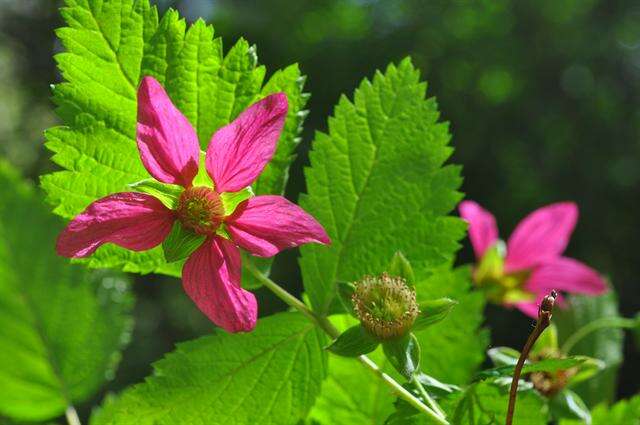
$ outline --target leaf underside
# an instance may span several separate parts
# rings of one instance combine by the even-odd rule
[[[42,199],[5,164],[0,162],[0,275],[0,414],[19,420],[45,420],[61,415],[69,404],[83,401],[93,394],[113,371],[120,358],[120,350],[128,340],[132,323],[129,315],[133,301],[128,291],[128,282],[123,277],[103,272],[90,273],[82,268],[69,265],[67,260],[56,256],[54,248],[56,234],[63,224],[43,206]]]

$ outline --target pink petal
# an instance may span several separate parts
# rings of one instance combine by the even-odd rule
[[[71,221],[58,237],[56,248],[58,254],[67,257],[85,257],[90,255],[104,243],[114,243],[125,248],[136,251],[148,250],[160,244],[170,232],[174,221],[173,213],[163,205],[161,201],[150,195],[141,193],[126,192],[113,194],[92,203],[80,214]]]
[[[559,256],[565,250],[578,218],[578,208],[573,202],[564,202],[549,205],[531,213],[519,223],[509,239],[507,246],[506,269],[512,271],[530,268]]]
[[[459,210],[461,217],[469,223],[469,236],[477,259],[479,259],[484,255],[485,251],[493,245],[498,239],[498,230],[495,218],[492,214],[473,201],[463,201],[459,206]]]
[[[216,236],[207,240],[192,254],[184,265],[182,277],[184,290],[195,303],[200,310],[214,323],[229,332],[251,331],[255,327],[257,320],[257,302],[255,296],[250,292],[244,290],[240,287],[241,259],[239,249],[231,242],[226,239]]]
[[[298,206],[280,196],[268,195],[250,198],[239,205],[234,213],[226,219],[227,230],[237,244],[257,256],[269,257],[286,248],[291,248],[306,243],[315,243],[329,244],[330,240],[322,226],[310,215]]]
[[[144,77],[138,90],[138,104],[137,143],[143,164],[150,174],[161,182],[181,185],[188,188],[198,171],[200,149],[197,135],[185,116],[175,107],[158,81],[151,77]]]
[[[578,293],[590,295],[597,295],[601,294],[607,290],[607,286],[604,280],[595,270],[580,262],[574,259],[565,257],[558,257],[535,268],[532,273],[525,286],[526,290],[533,293],[545,295],[553,289],[571,293]]]
[[[247,108],[232,122],[228,125],[219,129],[213,136],[208,147],[206,157],[206,168],[214,183],[218,192],[233,192],[238,191],[250,185],[260,174],[275,152],[276,144],[282,130],[288,109],[288,102],[285,93],[277,93],[269,96]]]

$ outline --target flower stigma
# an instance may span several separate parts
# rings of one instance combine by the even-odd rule
[[[219,194],[214,190],[208,187],[201,186],[186,188],[182,193],[178,201],[176,212],[178,218],[183,226],[201,235],[213,235],[222,223],[224,216],[224,209],[222,201]]]

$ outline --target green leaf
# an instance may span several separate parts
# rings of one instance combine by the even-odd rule
[[[591,412],[592,421],[591,425],[640,425],[640,395],[636,395],[630,399],[619,401],[612,406],[608,406],[603,403],[595,407]],[[581,425],[585,422],[578,420],[574,420],[562,419],[559,425]]]
[[[156,425],[182,423],[295,424],[307,414],[320,390],[320,384],[325,376],[326,355],[323,349],[324,338],[305,317],[297,313],[281,313],[260,320],[255,330],[245,334],[218,334],[179,344],[176,350],[154,365],[155,373],[144,382],[124,391],[116,401],[108,403],[92,420],[92,424],[111,424],[134,423],[140,425],[152,424]]]
[[[622,346],[624,334],[620,329],[604,329],[592,333],[573,347],[572,352],[602,360],[606,365],[606,369],[602,370],[598,375],[572,388],[590,407],[602,402],[611,402],[615,395],[617,369],[623,358]],[[588,296],[571,296],[565,309],[556,309],[553,319],[558,328],[558,333],[560,345],[571,335],[586,324],[602,317],[615,317],[619,316],[617,305],[616,294],[611,290],[604,295],[596,297]]]
[[[323,383],[321,392],[306,422],[310,424],[333,425],[345,424],[354,425],[382,425],[387,417],[393,410],[394,397],[387,386],[380,380],[373,377],[370,371],[353,359],[335,356],[329,356],[328,376]],[[358,322],[347,314],[337,316],[331,316],[331,321],[339,329],[346,329]],[[367,356],[381,367],[385,367],[386,361],[381,348],[379,348]]]
[[[419,308],[420,312],[414,324],[413,329],[415,331],[423,330],[425,328],[441,321],[445,319],[449,313],[458,302],[449,298],[440,298],[440,299],[424,301],[419,304]]]
[[[396,370],[399,373],[407,379],[411,379],[412,375],[420,368],[420,344],[414,335],[410,333],[402,338],[386,341],[382,344],[384,353],[389,362]]]
[[[185,259],[202,244],[206,237],[183,227],[182,224],[176,221],[173,226],[170,233],[162,244],[164,255],[167,262],[172,262]]]
[[[361,325],[356,325],[343,332],[327,349],[334,354],[345,357],[355,357],[369,353],[377,348],[379,344]]]
[[[589,359],[582,356],[574,356],[572,357],[557,359],[551,358],[542,360],[532,363],[525,363],[522,370],[522,375],[533,372],[554,372],[560,370],[566,370],[580,365]],[[493,378],[508,377],[512,376],[515,369],[515,365],[507,365],[499,367],[481,371],[476,376],[477,379],[488,379]]]
[[[162,183],[152,178],[148,178],[128,185],[132,190],[149,194],[159,199],[167,208],[174,209],[176,208],[180,196],[184,190],[181,186]]]
[[[113,377],[114,370],[120,358],[120,351],[128,340],[132,325],[130,314],[133,301],[128,289],[129,283],[123,276],[99,272],[90,273],[83,269],[69,265],[67,260],[56,255],[54,249],[56,237],[63,224],[46,209],[41,198],[32,187],[23,182],[9,166],[0,161],[0,304],[0,414],[19,420],[39,421],[56,417],[63,413],[69,404],[84,401],[94,394],[107,379]]]
[[[581,423],[589,425],[591,424],[591,415],[588,408],[580,397],[571,390],[565,389],[553,397],[550,402],[550,408],[552,416],[557,420],[562,418],[577,419],[581,421]]]
[[[520,352],[512,348],[508,347],[495,347],[488,350],[487,353],[488,356],[496,367],[505,366],[515,366],[520,356]]]
[[[398,251],[402,251],[417,271],[450,263],[459,247],[458,241],[464,236],[465,224],[457,217],[447,216],[462,196],[458,191],[461,182],[460,167],[444,164],[452,152],[447,124],[439,122],[439,114],[434,98],[425,100],[426,86],[408,58],[397,65],[389,65],[384,74],[377,72],[372,81],[364,80],[355,92],[353,102],[343,95],[328,123],[329,133],[317,133],[310,154],[311,167],[304,170],[309,194],[301,197],[300,204],[323,224],[332,240],[331,247],[307,245],[302,247],[301,265],[305,288],[313,307],[322,313],[327,312],[335,295],[335,284],[339,281],[355,281],[367,274],[378,274],[386,270],[389,259]]]
[[[274,158],[254,185],[255,194],[279,194],[283,192],[301,125],[305,115],[303,110],[308,96],[302,92],[303,80],[296,64],[277,72],[263,85],[266,69],[258,65],[255,49],[242,38],[223,55],[222,40],[214,37],[214,29],[200,20],[188,27],[175,10],[170,10],[159,20],[157,8],[149,6],[149,0],[66,0],[66,7],[60,9],[66,26],[56,32],[66,50],[55,57],[64,81],[55,85],[53,98],[63,125],[46,130],[46,147],[54,152],[53,161],[63,169],[42,177],[42,185],[57,214],[69,219],[82,211],[88,204],[111,193],[131,190],[128,185],[151,177],[141,163],[135,141],[136,115],[136,89],[141,76],[152,75],[163,84],[172,100],[196,129],[203,151],[216,130],[228,123],[250,104],[273,92],[285,92],[289,100],[289,112]],[[141,273],[153,272],[179,276],[181,271],[180,263],[166,264],[161,247],[145,252],[133,252],[111,245],[105,245],[89,258],[81,261],[91,267],[106,267]],[[262,271],[268,271],[271,260],[259,260]],[[243,273],[244,280],[255,281],[247,273]]]
[[[463,392],[454,392],[442,397],[437,401],[444,410],[450,423],[456,425],[471,425],[504,424],[506,419],[506,414],[508,402],[508,388],[487,382],[481,382],[469,386]],[[532,389],[519,391],[513,422],[517,425],[546,425],[548,421],[548,409],[542,397]],[[433,425],[431,421],[403,400],[399,399],[396,404],[396,412],[388,418],[386,425]]]
[[[405,256],[399,251],[394,254],[394,255],[389,265],[387,270],[390,275],[400,277],[404,279],[408,285],[413,286],[415,283],[415,275],[413,269],[411,265]]]
[[[457,305],[438,326],[431,326],[419,331],[413,332],[421,343],[422,363],[427,373],[442,381],[457,384],[463,384],[469,382],[479,365],[484,361],[488,340],[488,332],[479,328],[484,320],[483,314],[485,303],[485,299],[481,291],[471,291],[471,270],[467,267],[462,267],[452,270],[446,265],[440,268],[432,270],[432,274],[429,278],[417,281],[416,286],[417,300],[419,304],[435,297],[449,297],[458,301]]]

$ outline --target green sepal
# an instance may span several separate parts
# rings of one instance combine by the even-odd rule
[[[254,192],[250,186],[237,192],[224,192],[219,195],[222,201],[225,212],[225,215],[229,215],[233,213],[239,204],[253,196],[254,196]]]
[[[496,282],[500,280],[504,273],[504,258],[501,252],[500,245],[497,244],[486,250],[474,272],[475,280],[484,286],[486,282]]]
[[[164,256],[167,262],[174,262],[186,258],[202,244],[206,237],[203,235],[199,235],[192,231],[183,227],[180,223],[176,221],[173,226],[171,231],[168,236],[164,241],[162,245]]]
[[[550,411],[554,419],[577,419],[586,424],[591,424],[591,415],[589,409],[581,398],[574,392],[568,389],[564,389],[554,396],[549,402]]]
[[[206,154],[204,151],[200,151],[200,155],[198,172],[193,181],[192,184],[194,187],[201,186],[205,187],[214,188],[214,184],[206,169]]]
[[[148,178],[128,185],[132,190],[152,195],[162,202],[168,209],[175,209],[180,196],[184,190],[184,188],[178,185],[168,184],[162,183],[152,178]]]
[[[410,263],[406,257],[402,254],[403,253],[399,251],[394,254],[389,264],[387,270],[389,275],[403,278],[409,286],[414,286],[415,282],[415,277],[414,272]]]
[[[334,354],[345,357],[355,357],[372,352],[376,349],[379,344],[380,343],[359,324],[348,329],[335,339],[326,349]]]
[[[355,310],[354,312],[352,297],[354,293],[355,289],[355,285],[349,282],[337,282],[336,286],[337,292],[337,297],[344,310],[352,316],[356,317]]]
[[[420,360],[420,347],[417,338],[411,333],[403,337],[396,339],[383,342],[383,350],[386,357],[394,368],[402,375],[409,380],[419,368]]]
[[[519,357],[520,356],[520,352],[510,347],[495,347],[488,350],[487,353],[488,356],[492,361],[495,367],[508,366],[516,365]]]
[[[420,313],[416,319],[412,328],[413,331],[419,331],[442,320],[447,317],[447,316],[453,307],[459,303],[457,301],[449,298],[439,298],[441,299],[431,300],[420,303],[419,308]]]

